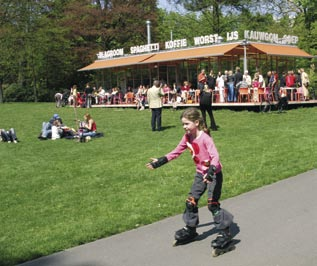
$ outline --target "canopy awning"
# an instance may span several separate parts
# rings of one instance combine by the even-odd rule
[[[237,47],[239,44],[235,43],[237,44],[216,45],[205,47],[197,47],[188,49],[168,51],[166,52],[162,52],[158,53],[147,59],[142,62],[143,64],[150,63],[155,63],[171,61],[176,61],[180,60],[193,59],[197,58],[198,59],[212,57],[223,56],[226,54],[230,54],[230,51]]]
[[[301,57],[312,58],[313,56],[309,54],[295,46],[283,45],[268,44],[260,43],[250,43],[250,47],[251,46],[255,48],[260,52],[258,53],[263,53],[268,55],[277,56],[282,56]]]
[[[145,55],[129,56],[124,57],[109,59],[101,60],[97,60],[93,63],[81,69],[79,69],[79,71],[83,71],[100,69],[107,68],[111,68],[123,66],[135,65],[153,56],[153,54],[143,54]]]

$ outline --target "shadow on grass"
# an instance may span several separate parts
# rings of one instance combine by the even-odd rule
[[[166,127],[161,127],[161,130],[155,130],[158,131],[164,131],[172,128],[176,128],[176,126],[164,126]]]

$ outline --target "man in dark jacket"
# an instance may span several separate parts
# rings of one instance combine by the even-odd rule
[[[238,94],[241,82],[243,81],[243,76],[239,67],[236,67],[236,71],[234,77],[234,90],[235,94],[234,99],[238,100]]]
[[[206,112],[208,113],[210,120],[210,126],[211,130],[216,131],[217,131],[217,127],[218,128],[215,121],[212,110],[212,91],[207,85],[202,89],[200,89],[200,100],[199,104],[203,119],[206,126],[207,128],[206,116]]]

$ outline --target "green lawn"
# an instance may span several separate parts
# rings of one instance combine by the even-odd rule
[[[96,122],[99,131],[104,133],[104,137],[84,143],[64,139],[41,141],[37,139],[43,121],[47,121],[57,111],[67,126],[75,127],[74,118],[74,109],[69,107],[56,109],[54,103],[0,104],[0,128],[14,127],[20,140],[18,144],[0,143],[0,203],[0,265],[13,265],[71,247],[154,222],[169,216],[181,213],[194,175],[195,168],[188,151],[176,160],[154,171],[148,170],[145,166],[150,157],[156,157],[164,155],[176,146],[184,133],[179,118],[182,110],[163,109],[163,126],[165,130],[161,132],[152,132],[150,125],[150,111],[146,110],[141,112],[134,109],[108,108],[95,108],[89,110]],[[317,167],[317,108],[301,108],[280,114],[275,113],[265,114],[255,112],[220,110],[214,112],[216,121],[220,126],[220,130],[212,133],[223,163],[224,183],[222,200]],[[77,109],[78,117],[82,118],[87,109]],[[200,204],[205,205],[204,198]]]

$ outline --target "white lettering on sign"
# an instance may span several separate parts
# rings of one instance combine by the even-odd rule
[[[121,49],[110,50],[101,52],[98,53],[97,56],[98,59],[106,59],[118,56],[122,56],[124,55],[124,51],[122,47]]]
[[[298,42],[298,36],[284,35],[282,38],[281,43],[284,44],[297,44]]]
[[[159,43],[152,43],[154,44],[150,44],[137,46],[130,47],[130,53],[132,54],[143,53],[155,51],[159,51]]]
[[[279,35],[275,33],[264,32],[251,30],[244,30],[244,39],[252,41],[253,40],[257,41],[274,43],[279,44],[292,45],[296,45],[300,39],[296,36],[290,35],[283,35],[283,37],[279,37]],[[217,43],[221,43],[223,38],[217,34],[212,34],[208,35],[194,37],[194,45],[199,46]],[[130,47],[130,54],[138,54],[151,52],[160,50],[159,43],[151,43],[148,44]],[[118,49],[115,49],[106,51],[102,51],[97,54],[97,59],[109,59],[115,57],[120,57],[125,55],[123,47]],[[187,39],[183,38],[183,39],[170,40],[165,42],[165,49],[167,50],[187,47],[188,45]],[[226,32],[226,41],[239,41],[239,31]]]
[[[275,33],[262,32],[256,31],[245,30],[244,33],[244,38],[250,40],[264,41],[267,42],[282,44],[297,44],[298,40],[298,38],[297,36],[285,35],[281,38],[279,38],[279,35]]]
[[[165,49],[173,49],[178,48],[187,47],[187,39],[177,39],[179,40],[175,40],[167,41],[165,43]]]
[[[198,45],[202,45],[216,43],[220,40],[218,40],[219,36],[218,34],[210,34],[212,35],[207,35],[198,37],[194,37],[194,43],[196,46]]]
[[[239,36],[239,35],[238,31],[235,31],[231,32],[227,32],[227,41],[231,41],[238,40]]]

